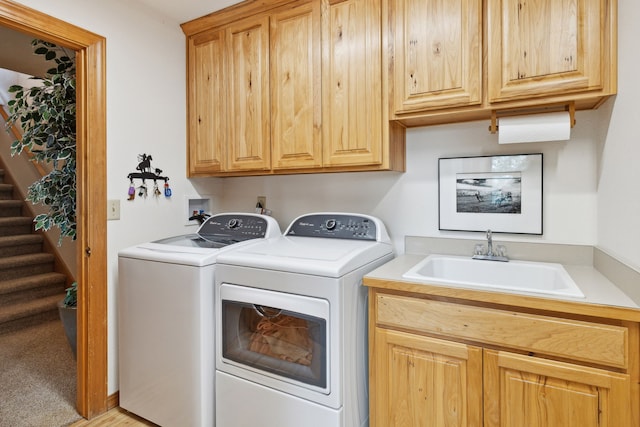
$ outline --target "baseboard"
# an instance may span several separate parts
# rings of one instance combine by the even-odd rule
[[[108,396],[107,401],[107,410],[109,410],[119,406],[119,393],[117,390],[116,392]]]

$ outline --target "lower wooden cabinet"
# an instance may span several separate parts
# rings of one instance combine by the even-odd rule
[[[465,300],[440,300],[422,296],[371,288],[369,296],[370,312],[370,426],[375,427],[545,427],[635,427],[639,425],[637,380],[638,374],[638,323],[613,319],[592,317],[576,319],[575,315],[562,316],[513,307],[484,306]],[[554,335],[576,338],[559,340]],[[616,349],[611,355],[604,354],[610,349]]]
[[[376,328],[375,333],[376,348],[371,361],[371,414],[372,426],[402,427],[413,426],[437,427],[452,426],[482,426],[482,348],[390,330]]]
[[[630,426],[630,380],[628,375],[573,364],[547,360],[500,351],[484,350],[484,406],[485,426],[572,426],[589,427],[612,426]]]

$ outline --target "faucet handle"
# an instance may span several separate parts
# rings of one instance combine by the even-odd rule
[[[474,250],[474,255],[484,255],[485,253],[485,248],[483,244],[476,244]]]
[[[507,257],[507,251],[506,246],[502,245],[497,245],[496,248],[496,255],[503,257]]]

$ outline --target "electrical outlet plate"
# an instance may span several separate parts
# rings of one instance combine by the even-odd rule
[[[108,200],[107,203],[107,220],[119,220],[120,218],[120,201],[118,200]]]

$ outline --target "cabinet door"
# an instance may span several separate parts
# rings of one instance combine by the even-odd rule
[[[270,150],[269,67],[269,16],[258,15],[240,21],[227,28],[227,55],[229,62],[226,82],[228,91],[230,122],[228,150],[229,171],[256,170],[269,170],[271,165]]]
[[[614,373],[598,369],[491,350],[485,350],[484,380],[485,426],[490,427],[544,427],[561,426],[602,427],[606,426],[627,427],[631,426],[630,415],[630,381],[628,375]]]
[[[373,355],[370,371],[370,410],[372,427],[401,427],[410,426],[433,427],[449,427],[457,426],[478,427],[482,426],[482,350],[476,347],[389,330],[379,328],[375,328]]]
[[[302,168],[320,167],[322,163],[321,138],[321,124],[320,47],[320,1],[313,1],[294,8],[278,12],[271,16],[271,112],[272,132],[271,136],[273,163],[273,169]]]
[[[517,99],[543,97],[551,95],[603,89],[603,56],[610,37],[607,23],[610,0],[545,0],[524,2],[520,0],[487,0],[488,32],[488,81],[489,103]]]
[[[227,143],[227,107],[224,80],[224,31],[216,31],[189,38],[188,75],[188,148],[189,176],[219,172],[225,168],[224,149]]]
[[[396,115],[413,111],[480,104],[481,99],[482,81],[482,27],[481,0],[392,0],[391,18],[393,43],[395,57],[393,61],[393,108]]]
[[[382,96],[381,25],[381,9],[380,0],[346,0],[332,2],[323,8],[323,98],[323,145],[325,166],[367,165],[375,165],[382,163],[382,113],[383,103],[386,98]]]

